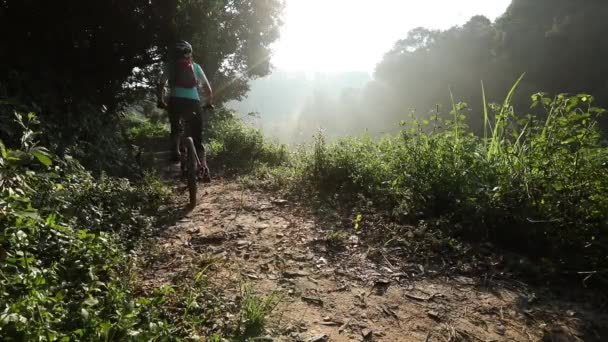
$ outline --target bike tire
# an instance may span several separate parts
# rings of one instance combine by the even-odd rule
[[[187,158],[187,184],[189,192],[189,196],[190,206],[193,208],[197,205],[197,170],[198,166],[195,146],[192,138],[188,137],[186,140]]]

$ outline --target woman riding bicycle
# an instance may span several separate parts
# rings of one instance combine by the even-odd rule
[[[164,87],[169,81],[170,93],[168,108],[171,129],[171,160],[175,162],[179,160],[180,153],[179,149],[180,143],[179,125],[180,117],[185,123],[186,135],[192,137],[202,164],[200,166],[203,172],[203,180],[208,181],[210,176],[206,161],[205,149],[202,142],[204,116],[206,111],[212,109],[212,91],[211,86],[203,70],[199,64],[193,62],[192,55],[193,50],[191,44],[185,41],[179,41],[175,46],[173,57],[170,62],[164,64],[160,82],[157,89],[158,108],[167,108],[163,98]],[[200,85],[203,90],[203,97],[202,102],[198,91]],[[201,102],[205,103],[205,107],[201,107]]]

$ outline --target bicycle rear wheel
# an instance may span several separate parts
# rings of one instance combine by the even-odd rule
[[[187,184],[189,192],[190,207],[195,207],[197,203],[197,172],[198,166],[195,146],[192,138],[188,137],[186,140],[187,158]]]

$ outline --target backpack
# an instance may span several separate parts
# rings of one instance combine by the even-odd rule
[[[172,80],[173,86],[183,88],[193,88],[198,85],[195,74],[194,64],[191,58],[183,58],[178,60],[174,64],[173,69]]]

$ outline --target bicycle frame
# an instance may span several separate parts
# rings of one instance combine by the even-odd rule
[[[180,156],[180,168],[182,173],[182,177],[186,179],[189,192],[190,206],[193,209],[196,205],[197,201],[198,175],[202,170],[202,166],[192,137],[185,133],[190,131],[187,126],[187,122],[180,118],[179,152]]]
[[[180,117],[179,125],[180,129],[179,140],[180,164],[183,172],[187,163],[188,151],[187,147],[188,145],[187,139],[192,137],[186,133],[190,131],[187,126],[187,121]],[[201,164],[202,164],[197,151],[195,149],[194,153],[196,157],[195,159],[197,163],[197,169],[200,169]]]

